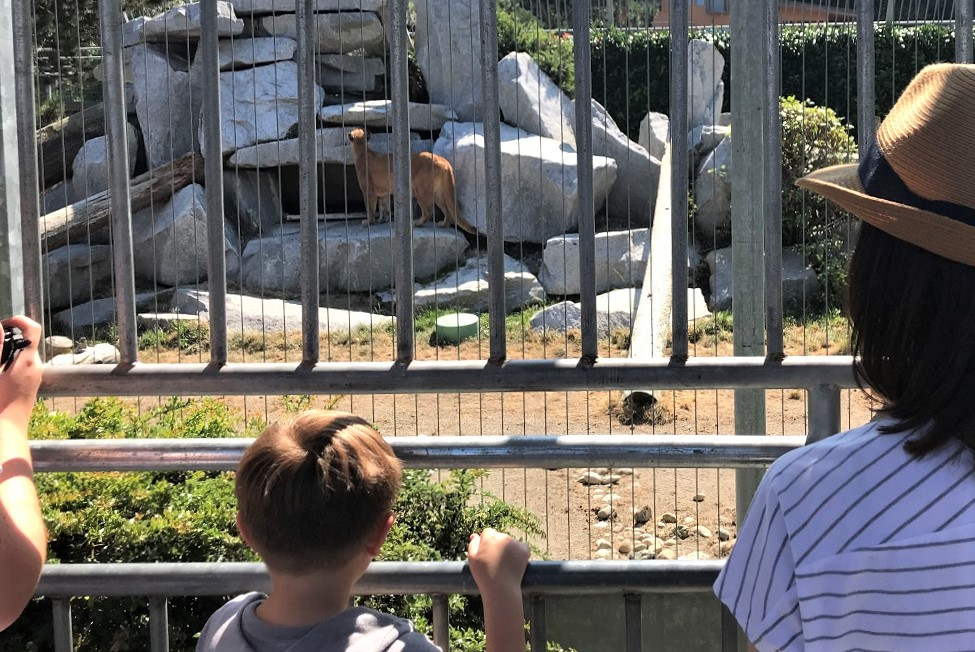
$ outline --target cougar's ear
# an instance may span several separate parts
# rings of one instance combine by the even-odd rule
[[[349,132],[348,135],[348,139],[350,142],[354,140],[353,132]]]

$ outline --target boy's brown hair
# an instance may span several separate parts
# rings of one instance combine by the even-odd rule
[[[238,468],[235,485],[239,516],[251,539],[251,544],[270,568],[286,572],[298,572],[312,568],[333,567],[347,562],[392,509],[401,483],[401,464],[384,438],[362,418],[348,413],[320,410],[309,410],[288,421],[278,422],[268,427],[246,451]]]

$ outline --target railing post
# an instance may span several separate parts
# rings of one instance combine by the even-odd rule
[[[73,648],[72,616],[70,602],[70,598],[55,598],[52,605],[53,613],[54,642],[55,652],[72,652]]]
[[[583,360],[594,361],[598,355],[596,302],[595,221],[594,191],[593,187],[592,108],[590,99],[592,95],[590,25],[591,7],[589,2],[574,2],[573,7],[573,42],[575,74],[575,131],[577,148],[579,253],[582,354]]]
[[[435,594],[432,596],[433,604],[433,634],[434,644],[438,646],[444,652],[449,652],[449,621],[448,596],[441,594]]]
[[[624,594],[625,611],[624,615],[626,646],[626,652],[640,652],[642,649],[642,600],[640,594]]]
[[[955,34],[956,40],[955,63],[971,63],[973,60],[973,0],[955,0]]]
[[[0,180],[3,190],[0,196],[0,256],[0,312],[3,316],[24,313],[24,273],[21,252],[21,183],[19,151],[19,130],[25,127],[19,123],[17,96],[18,87],[14,62],[15,53],[14,38],[20,46],[22,38],[29,38],[29,31],[26,35],[14,33],[13,4],[21,3],[25,0],[3,0],[0,4]],[[34,134],[34,125],[29,125],[29,134]],[[32,94],[28,98],[33,101]]]
[[[531,610],[530,637],[531,650],[534,652],[538,650],[542,651],[546,650],[546,613],[545,599],[544,595],[532,595],[530,599]]]
[[[859,0],[857,7],[857,94],[858,100],[857,133],[859,157],[862,161],[875,137],[875,50],[874,27],[874,0]],[[893,2],[889,2],[889,7],[893,7]]]
[[[688,196],[687,173],[689,163],[687,111],[688,93],[688,2],[684,0],[669,0],[671,4],[670,33],[670,96],[669,101],[670,119],[669,146],[667,150],[671,157],[671,205],[672,261],[674,268],[683,270],[688,257]],[[686,360],[688,355],[688,316],[687,279],[684,273],[672,273],[671,314],[672,354],[674,359],[680,361]],[[654,297],[655,307],[660,297]]]
[[[168,601],[166,597],[152,597],[149,600],[150,620],[149,618],[150,640],[150,652],[169,652],[168,619]]]
[[[841,430],[840,390],[836,385],[826,384],[820,384],[808,389],[808,425],[807,444],[823,439]]]

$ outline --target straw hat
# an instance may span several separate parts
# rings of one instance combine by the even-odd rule
[[[865,221],[897,238],[954,261],[975,266],[975,64],[936,64],[923,68],[907,87],[879,128],[875,141],[860,163],[833,166],[819,170],[797,181],[797,185],[822,195]]]

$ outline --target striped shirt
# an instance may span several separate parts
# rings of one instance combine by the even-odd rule
[[[880,434],[881,420],[785,454],[772,465],[759,486],[733,552],[715,584],[715,593],[734,615],[758,650],[819,651],[975,650],[975,456],[956,440],[918,460],[903,450],[903,445],[914,433]]]

